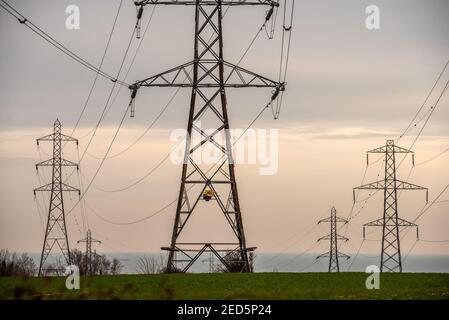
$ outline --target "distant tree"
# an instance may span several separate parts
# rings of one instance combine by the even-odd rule
[[[72,249],[70,255],[71,253],[71,263],[74,265],[78,266],[80,274],[82,275],[86,274],[86,263],[87,261],[84,253],[81,251],[77,249]]]
[[[92,253],[92,257],[90,262],[85,253],[77,249],[70,250],[71,264],[76,265],[79,269],[80,275],[86,275],[90,267],[91,269],[90,274],[95,275],[115,275],[120,274],[123,266],[119,260],[115,258],[109,259],[104,255],[97,254],[95,251]],[[46,276],[63,276],[65,272],[66,263],[59,258],[58,258],[55,264],[47,264],[43,273]]]
[[[115,275],[120,274],[123,268],[123,264],[116,258],[113,258],[110,269],[110,273],[113,275]]]
[[[12,253],[5,249],[0,249],[0,276],[36,276],[38,272],[38,268],[32,258],[24,252],[20,255],[14,252]],[[92,274],[97,275],[105,274],[115,275],[119,274],[123,268],[122,262],[115,258],[109,259],[104,255],[100,255],[95,252],[92,255]],[[66,264],[59,256],[55,262],[49,263],[46,264],[42,271],[42,276],[64,276]],[[86,274],[86,261],[86,257],[84,253],[78,249],[74,249],[70,252],[72,264],[78,266],[81,275]]]
[[[0,249],[0,276],[32,276],[36,275],[37,271],[36,265],[34,261],[30,256],[23,252],[20,256],[16,253],[11,253],[5,249]]]
[[[159,258],[158,258],[154,256],[148,256],[140,257],[137,263],[136,270],[139,274],[153,274],[165,272],[164,271],[165,262],[164,264],[164,259],[161,254]]]
[[[109,259],[104,255],[97,254],[95,250],[92,254],[91,263],[91,274],[96,275],[116,275],[120,273],[123,268],[122,264],[119,260],[115,258]],[[85,261],[87,258],[84,254],[82,262],[84,266],[82,269],[84,273],[81,273],[81,267],[79,272],[82,274],[86,274],[86,265]]]

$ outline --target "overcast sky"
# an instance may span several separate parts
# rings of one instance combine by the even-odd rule
[[[248,245],[257,247],[260,252],[302,252],[328,231],[325,226],[317,227],[299,242],[295,242],[335,205],[340,216],[347,217],[352,206],[352,188],[360,184],[365,168],[365,152],[385,144],[386,139],[395,138],[407,125],[422,103],[449,56],[449,2],[445,0],[345,1],[324,0],[304,1],[296,0],[296,5],[287,92],[280,119],[275,121],[268,112],[255,124],[257,128],[280,129],[279,172],[272,176],[261,176],[256,165],[237,166],[237,175]],[[63,122],[65,134],[70,134],[84,103],[95,75],[56,50],[0,9],[0,132],[0,247],[13,250],[38,252],[42,247],[43,233],[40,219],[44,220],[48,197],[36,198],[42,208],[40,217],[31,190],[50,177],[49,172],[40,172],[40,183],[32,165],[40,160],[34,139],[50,133],[56,116]],[[77,207],[67,218],[71,245],[82,238],[87,225],[104,244],[103,251],[155,251],[169,243],[175,208],[171,207],[156,217],[136,225],[120,226],[108,224],[98,216],[119,222],[132,221],[148,215],[176,198],[181,170],[179,165],[166,163],[155,173],[134,188],[121,193],[103,193],[93,186],[86,196],[88,207],[85,218]],[[34,23],[94,65],[99,64],[119,2],[118,0],[74,1],[49,0],[35,1],[9,1]],[[126,81],[133,82],[192,60],[193,8],[161,6],[157,8],[134,64]],[[150,171],[167,153],[174,144],[168,139],[172,129],[186,127],[189,92],[183,89],[158,122],[139,143],[121,156],[106,161],[93,185],[99,188],[118,188],[128,185]],[[264,8],[230,8],[224,20],[225,54],[227,60],[236,63],[265,18]],[[154,119],[173,93],[173,89],[146,89],[139,91],[135,118],[127,118],[111,153],[115,154],[130,145]],[[449,147],[449,98],[446,94],[414,147],[417,163],[429,159]],[[129,100],[129,91],[123,87],[101,126],[81,166],[85,182],[90,180],[100,162],[92,156],[102,157]],[[272,95],[268,89],[228,90],[231,127],[245,128]],[[279,66],[281,24],[278,24],[274,40],[270,40],[262,33],[241,66],[276,80]],[[103,69],[110,74],[116,74],[135,22],[136,11],[132,1],[124,1]],[[429,187],[432,200],[449,181],[449,152],[435,160],[413,169],[409,182]],[[364,207],[362,202],[356,204],[348,236],[352,240],[341,249],[349,254],[357,251],[361,241],[361,225],[382,216],[382,197],[379,192]],[[84,147],[105,103],[112,82],[100,78],[75,136],[80,139],[80,151]],[[419,221],[422,238],[429,240],[447,240],[449,230],[448,201],[434,205]],[[424,206],[425,194],[401,194],[398,212],[402,218],[412,220]],[[374,3],[380,7],[380,30],[370,31],[365,28],[365,7]],[[81,12],[80,30],[67,30],[65,8],[72,4],[78,5]],[[421,243],[415,247],[414,253],[449,254],[449,243]],[[375,181],[382,169],[379,162],[369,168],[365,182]],[[373,241],[365,244],[362,252],[378,253],[381,243]],[[77,160],[76,149],[68,144],[63,155],[73,161]],[[420,126],[399,144],[408,149]],[[411,167],[406,160],[398,175],[405,181]],[[411,232],[402,243],[406,251],[414,244]],[[442,88],[440,82],[424,111],[434,102]],[[41,156],[46,159],[51,151],[50,146],[40,148]],[[77,199],[75,195],[66,199],[66,207],[71,208]],[[191,231],[200,234],[207,223],[202,222]],[[326,244],[316,245],[311,252],[326,251]],[[146,25],[150,12],[149,6],[145,11],[142,26]],[[133,40],[130,57],[135,51],[139,40]],[[379,230],[368,236],[379,240]],[[72,179],[71,184],[78,185],[78,179]],[[449,79],[447,71],[441,81]],[[448,192],[440,200],[449,199]]]

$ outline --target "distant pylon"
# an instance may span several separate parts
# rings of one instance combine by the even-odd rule
[[[209,256],[208,259],[202,260],[203,263],[206,262],[208,263],[209,269],[209,273],[213,273],[214,269],[214,265],[215,261],[214,260],[214,256],[212,252],[208,254],[210,255]]]
[[[62,158],[62,141],[75,142],[78,146],[78,140],[61,133],[62,126],[58,119],[54,122],[54,130],[52,134],[37,139],[38,147],[40,141],[53,141],[53,156],[52,158],[36,164],[36,170],[42,166],[52,166],[52,182],[33,190],[36,197],[36,192],[51,192],[47,223],[40,263],[39,268],[39,276],[41,275],[46,261],[52,249],[56,246],[60,249],[67,264],[70,265],[71,261],[69,245],[65,217],[63,197],[63,193],[75,191],[80,195],[80,190],[65,184],[62,180],[62,167],[68,167],[73,166],[78,169],[78,164],[69,161]]]
[[[87,232],[86,237],[83,239],[78,241],[77,243],[85,242],[86,243],[85,262],[85,271],[86,275],[92,275],[92,269],[93,271],[92,264],[92,242],[100,243],[101,245],[101,241],[92,238],[90,229],[88,229]]]
[[[343,258],[347,259],[351,258],[347,255],[338,252],[338,240],[348,241],[349,239],[343,236],[338,235],[337,230],[337,224],[340,222],[346,224],[348,221],[342,218],[336,216],[336,208],[332,206],[331,213],[331,217],[318,221],[318,224],[325,222],[329,222],[331,231],[329,235],[319,238],[318,241],[325,240],[330,240],[330,251],[321,255],[320,255],[315,259],[327,257],[329,258],[329,263],[328,272],[339,272],[339,258]]]
[[[414,166],[414,156],[413,151],[399,147],[394,144],[394,140],[387,140],[386,145],[367,152],[367,165],[369,165],[369,153],[378,153],[385,154],[385,175],[383,180],[367,184],[354,188],[353,193],[355,203],[355,190],[384,190],[384,207],[383,218],[372,221],[363,226],[363,236],[365,239],[365,227],[373,226],[378,227],[382,227],[382,246],[380,267],[381,271],[398,272],[402,272],[402,266],[400,244],[400,227],[416,227],[418,239],[418,225],[398,217],[397,190],[426,190],[426,201],[428,201],[428,189],[426,188],[396,179],[396,154],[401,153],[408,153],[412,154],[412,162]]]

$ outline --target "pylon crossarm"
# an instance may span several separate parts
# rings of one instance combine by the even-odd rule
[[[55,159],[53,158],[46,160],[36,164],[36,169],[37,167],[46,166],[53,166]],[[75,163],[71,161],[64,159],[59,160],[61,161],[60,165],[63,166],[73,166],[78,168],[78,164]]]
[[[394,145],[394,153],[414,153],[414,152],[408,149],[407,149]],[[381,146],[383,147],[376,148],[367,152],[368,153],[386,153],[387,151],[387,146]]]
[[[383,189],[385,188],[385,184],[384,180],[379,180],[381,181],[378,181],[363,185],[353,188],[355,190],[366,190],[379,189]]]
[[[348,220],[340,217],[336,217],[336,222],[337,222],[346,223],[344,224],[348,223]]]
[[[426,192],[426,202],[428,202],[428,188],[406,182],[400,180],[396,180],[396,187],[397,189],[406,190],[425,190]]]
[[[219,88],[223,87],[230,88],[246,88],[250,87],[257,88],[279,88],[280,92],[284,90],[284,84],[270,79],[228,62],[223,62],[224,68],[224,75],[227,80],[224,84],[220,84],[220,80],[214,73],[219,66],[220,62],[216,60],[202,60],[198,62],[198,67],[204,72],[194,84],[194,79],[190,76],[190,72],[195,62],[193,61],[186,63],[155,75],[136,82],[128,87],[133,90],[143,87],[174,87],[189,88],[194,86],[198,88]]]
[[[396,187],[397,189],[412,190],[428,190],[428,188],[413,184],[399,180],[396,180]]]
[[[316,259],[323,258],[329,258],[330,256],[330,252],[325,252],[327,253],[324,253],[320,255],[317,256]]]
[[[54,141],[55,137],[54,133],[50,134],[46,136],[36,139],[37,145],[39,145],[39,142],[44,141]]]
[[[414,152],[411,150],[407,149],[394,145],[394,152],[397,153],[409,153],[413,154]]]
[[[53,133],[46,136],[36,139],[38,146],[40,141],[53,141],[56,139],[57,139],[54,133]],[[78,145],[78,140],[76,139],[61,133],[58,135],[60,135],[61,141],[76,142]]]
[[[338,253],[338,257],[340,258],[344,258],[348,260],[350,259],[350,256],[342,253]]]
[[[53,185],[54,184],[51,183],[44,185],[33,190],[35,192],[37,192],[52,191]],[[64,183],[62,183],[62,189],[58,191],[61,191],[76,192],[80,193],[80,190]]]
[[[337,239],[339,240],[348,241],[350,240],[346,237],[339,235],[337,235]]]
[[[387,152],[398,153],[408,153],[412,155],[412,164],[414,165],[415,160],[414,156],[414,152],[408,149],[407,149],[394,145],[394,143],[391,139],[391,141],[387,142],[387,145],[368,151],[367,153],[366,160],[368,166],[369,164],[369,154],[376,153],[386,154]],[[392,143],[389,146],[388,143]]]
[[[318,221],[318,224],[329,222],[331,222],[331,218],[330,217],[328,218],[322,219]]]
[[[317,241],[328,240],[332,239],[331,238],[331,235],[330,234],[325,236],[324,236],[318,239]]]
[[[267,78],[253,72],[231,63],[225,61],[223,66],[230,68],[230,72],[227,76],[227,80],[225,83],[225,87],[228,83],[234,73],[236,74],[244,86],[245,87],[266,87],[279,88],[282,92],[284,89],[284,84]],[[230,86],[235,86],[234,84]]]
[[[78,139],[76,139],[61,133],[60,135],[61,137],[61,141],[74,142],[77,144],[78,144]]]
[[[375,226],[375,227],[379,226],[383,226],[383,219],[381,218],[382,219],[378,219],[370,222],[363,225],[364,227],[368,227]]]
[[[410,222],[401,218],[398,218],[398,226],[403,227],[418,227],[418,225],[412,222]]]
[[[397,218],[398,225],[397,223],[398,227],[416,227],[417,229],[417,238],[419,238],[418,227],[420,227],[416,224],[412,222],[410,222],[401,218]],[[383,218],[381,218],[368,223],[367,223],[363,225],[363,235],[365,239],[365,227],[383,227],[384,223]],[[389,222],[384,225],[388,227],[392,227],[396,226],[396,222]]]
[[[243,6],[241,5],[254,6],[260,5],[278,7],[279,3],[275,1],[269,0],[250,0],[230,1],[222,0],[224,1],[214,0],[201,0],[198,2],[202,5],[216,5],[220,3],[224,6]],[[155,0],[145,0],[141,1],[135,1],[136,6],[155,5],[196,5],[198,1],[176,0],[167,1]]]
[[[363,185],[353,188],[353,201],[355,204],[356,200],[356,190],[373,190],[384,189],[385,187],[385,182],[384,180],[380,180],[375,182]]]

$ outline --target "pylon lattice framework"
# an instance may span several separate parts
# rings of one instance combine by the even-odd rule
[[[369,154],[385,154],[384,164],[385,170],[384,180],[378,181],[353,188],[353,197],[355,202],[355,190],[384,190],[384,204],[383,217],[363,225],[363,236],[365,239],[365,227],[382,227],[382,243],[380,268],[382,272],[386,271],[391,272],[402,272],[402,264],[400,242],[400,227],[416,227],[418,239],[418,225],[400,218],[398,214],[397,190],[426,190],[426,203],[428,200],[428,190],[427,188],[396,179],[396,154],[412,154],[412,163],[414,166],[414,155],[413,151],[399,147],[394,144],[394,140],[387,140],[386,145],[367,152],[367,165],[369,165]]]
[[[329,263],[328,272],[340,272],[339,263],[339,258],[349,259],[349,256],[338,251],[338,240],[345,241],[350,240],[344,236],[338,235],[337,228],[338,223],[343,223],[345,224],[349,222],[345,219],[337,217],[337,212],[335,207],[332,207],[331,212],[331,216],[328,218],[320,220],[318,224],[325,222],[330,223],[330,234],[327,235],[318,239],[318,241],[325,240],[330,240],[330,251],[321,255],[317,256],[317,259],[322,258],[329,258]]]
[[[75,142],[78,146],[78,140],[66,135],[62,134],[62,126],[58,119],[54,122],[54,130],[52,134],[37,139],[37,144],[39,147],[39,142],[50,141],[53,143],[53,157],[49,159],[36,164],[36,171],[40,167],[52,167],[52,182],[34,189],[34,194],[36,197],[36,192],[50,192],[50,200],[46,227],[43,246],[39,267],[39,276],[45,269],[45,262],[55,246],[60,250],[67,265],[71,265],[70,251],[65,216],[63,192],[78,192],[79,196],[81,191],[63,182],[62,175],[62,167],[76,167],[78,170],[78,164],[62,158],[62,142]]]
[[[92,261],[93,263],[92,254],[92,243],[100,243],[102,242],[93,238],[92,239],[91,231],[92,230],[88,229],[85,238],[76,242],[80,243],[84,242],[86,243],[85,260],[85,271],[86,275],[92,275],[93,268],[92,267]]]
[[[228,271],[237,271],[250,272],[251,268],[247,252],[256,248],[247,248],[235,175],[226,98],[226,88],[275,88],[271,100],[272,102],[284,88],[284,84],[274,81],[226,61],[223,56],[222,6],[270,6],[266,20],[270,18],[274,8],[279,4],[274,1],[207,1],[203,0],[189,1],[166,1],[148,0],[135,3],[139,8],[138,19],[142,14],[142,8],[147,5],[191,5],[195,7],[195,23],[194,60],[138,82],[129,87],[132,91],[131,114],[134,115],[134,100],[137,90],[142,87],[179,87],[192,88],[184,159],[176,213],[170,246],[162,249],[169,252],[166,272],[187,271],[204,252],[212,252]],[[215,202],[229,224],[237,242],[182,242],[178,239],[201,200],[211,204]],[[217,148],[225,160],[218,163],[218,167],[206,168],[195,160],[195,155],[207,144]],[[213,133],[207,134],[197,124],[199,120],[203,120],[207,112],[214,124]],[[193,146],[192,131],[201,135],[201,141]],[[220,144],[216,138],[224,133],[225,142]],[[188,74],[191,68],[194,75]]]

